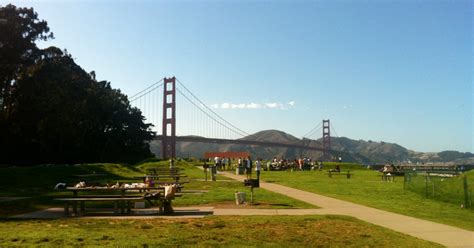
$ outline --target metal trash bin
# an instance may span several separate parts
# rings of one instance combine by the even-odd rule
[[[235,195],[236,205],[238,205],[245,204],[246,200],[246,193],[244,192],[236,192]]]
[[[259,186],[259,179],[245,179],[244,182],[244,186],[246,186],[254,188],[258,188]]]
[[[240,166],[242,167],[237,167],[236,170],[236,175],[243,175],[244,173],[244,167]]]

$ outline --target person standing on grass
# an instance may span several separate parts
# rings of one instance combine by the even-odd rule
[[[225,171],[226,170],[226,166],[227,160],[224,156],[224,158],[222,158],[221,163],[221,170]]]
[[[259,180],[261,168],[261,160],[262,159],[258,158],[255,163],[255,167],[257,178],[257,180]]]
[[[252,161],[250,155],[247,159],[246,168],[247,179],[250,179],[251,177],[252,165]]]

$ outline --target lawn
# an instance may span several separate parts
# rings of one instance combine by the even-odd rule
[[[225,216],[219,217],[214,216],[198,219],[176,219],[118,220],[110,219],[106,220],[74,219],[23,221],[9,221],[0,222],[0,247],[18,246],[121,246],[147,247],[151,246],[170,247],[296,247],[442,247],[436,244],[415,238],[345,216]]]
[[[213,216],[197,219],[100,220],[96,219],[23,220],[12,220],[5,217],[58,205],[51,200],[60,196],[69,196],[69,193],[54,191],[53,186],[59,182],[65,182],[71,185],[85,179],[76,175],[92,175],[84,178],[89,182],[100,184],[120,182],[130,182],[134,176],[144,175],[147,168],[153,167],[168,166],[168,161],[151,161],[134,165],[101,164],[61,165],[26,167],[0,167],[0,196],[25,196],[30,198],[16,201],[0,202],[0,233],[0,246],[172,246],[239,247],[243,246],[266,247],[318,247],[322,246],[341,247],[436,247],[439,245],[421,240],[345,216]],[[218,175],[218,181],[204,181],[204,173],[195,162],[177,161],[176,165],[183,169],[189,180],[184,189],[192,189],[207,190],[208,192],[196,195],[189,194],[175,200],[174,206],[207,205],[232,205],[235,191],[250,191],[241,183]],[[311,182],[310,177],[316,177],[320,181],[326,180],[326,188],[332,188],[335,182],[348,183],[346,178],[327,180],[322,172],[263,172],[263,179],[278,181],[282,179],[282,185],[291,181],[297,185],[311,191],[310,183],[304,186],[304,181]],[[256,189],[256,204],[250,207],[265,208],[317,208],[317,207],[288,197],[261,189]],[[377,188],[394,187],[397,183],[391,184],[377,184]],[[362,174],[355,171],[356,176],[349,182],[357,182]],[[333,191],[339,191],[336,186]]]
[[[21,197],[30,197],[22,200],[0,202],[0,218],[61,205],[52,199],[64,196],[70,196],[71,192],[63,192],[52,190],[58,182],[64,182],[71,186],[83,179],[88,183],[104,185],[108,183],[137,181],[132,177],[145,175],[147,168],[169,166],[167,161],[158,162],[154,161],[135,165],[125,165],[108,163],[102,164],[60,165],[25,167],[0,167],[0,196]],[[174,201],[174,206],[209,205],[217,203],[221,204],[225,203],[231,205],[235,200],[235,191],[249,192],[249,189],[243,186],[242,182],[230,181],[224,177],[218,176],[218,181],[204,181],[204,172],[196,167],[194,163],[190,163],[183,161],[177,161],[176,165],[183,169],[183,173],[187,175],[190,182],[183,185],[185,190],[207,190],[208,192],[199,195],[191,194],[186,194]],[[261,189],[257,189],[255,193],[256,204],[251,207],[280,208],[316,208],[318,207],[285,196]]]
[[[397,177],[395,182],[382,182],[380,176],[379,172],[363,169],[358,169],[352,168],[350,172],[355,174],[351,179],[341,176],[329,178],[326,171],[297,171],[293,172],[281,171],[266,171],[262,172],[262,180],[280,184],[340,199],[376,208],[432,221],[446,224],[474,231],[474,209],[465,209],[460,207],[460,204],[453,204],[426,198],[419,194],[403,189],[403,177]],[[474,178],[474,173],[471,172],[470,179]]]

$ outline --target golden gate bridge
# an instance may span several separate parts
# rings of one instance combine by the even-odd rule
[[[267,147],[278,147],[295,148],[305,150],[314,150],[323,152],[323,161],[329,161],[334,153],[340,154],[340,151],[335,151],[331,149],[331,127],[334,130],[329,120],[324,120],[304,135],[305,138],[313,138],[322,130],[322,146],[306,145],[294,142],[273,142],[253,140],[246,138],[249,134],[223,118],[192,93],[188,88],[175,77],[164,78],[139,92],[129,98],[130,103],[141,110],[147,121],[154,125],[153,131],[159,134],[154,138],[161,141],[161,153],[163,159],[176,158],[176,142],[190,142],[224,144],[232,144],[253,145]],[[178,105],[177,100],[177,94],[183,97],[190,106],[182,104]],[[185,116],[188,117],[183,119],[190,119],[192,123],[180,122],[176,122]],[[184,133],[184,129],[193,134],[177,136],[178,132]],[[161,131],[159,127],[158,123],[161,123]],[[179,105],[180,112],[176,111]]]

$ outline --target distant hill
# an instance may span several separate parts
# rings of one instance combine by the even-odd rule
[[[454,151],[445,151],[437,153],[423,153],[409,150],[397,144],[393,143],[358,140],[354,140],[344,137],[331,137],[331,147],[338,153],[334,155],[343,157],[343,161],[351,162],[370,163],[389,163],[401,161],[424,162],[451,162],[455,161],[461,163],[474,163],[474,154]],[[259,157],[265,159],[269,159],[275,157],[282,157],[292,159],[299,157],[308,157],[317,160],[322,159],[322,152],[318,151],[297,149],[293,148],[252,146],[248,145],[220,144],[216,144],[185,142],[177,142],[177,157],[192,157],[201,158],[205,152],[214,151],[247,151],[254,157]],[[309,146],[322,147],[322,140],[300,139],[281,131],[275,130],[264,130],[242,138],[242,140],[248,140],[287,143],[305,145]],[[150,145],[152,152],[160,157],[160,142],[152,142]]]

